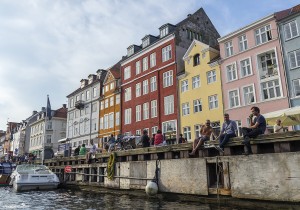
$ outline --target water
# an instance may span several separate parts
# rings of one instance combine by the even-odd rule
[[[6,210],[13,209],[19,209],[30,210],[34,209],[43,210],[53,209],[57,210],[88,209],[90,210],[95,209],[159,209],[178,209],[191,210],[195,209],[200,210],[212,210],[216,209],[223,210],[240,210],[245,209],[249,210],[266,209],[300,209],[300,205],[280,204],[273,204],[269,203],[262,205],[251,202],[247,202],[242,205],[221,205],[210,203],[212,204],[206,204],[199,202],[190,202],[170,201],[169,199],[161,198],[148,198],[144,196],[139,196],[115,193],[93,193],[84,191],[60,189],[53,191],[31,191],[19,193],[14,192],[12,188],[0,188],[0,209]]]

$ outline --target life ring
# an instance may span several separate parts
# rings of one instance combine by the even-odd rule
[[[113,180],[114,178],[114,169],[116,156],[114,152],[110,154],[109,159],[107,165],[107,177],[109,180]]]

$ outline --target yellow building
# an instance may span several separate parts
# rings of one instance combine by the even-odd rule
[[[219,51],[199,41],[194,40],[183,57],[185,65],[185,72],[178,76],[179,83],[180,120],[179,125],[181,132],[188,141],[192,141],[196,138],[199,137],[201,125],[203,125],[208,118],[210,120],[215,131],[218,135],[220,128],[220,122],[223,123],[223,102],[221,86],[220,66],[219,63],[220,60]]]

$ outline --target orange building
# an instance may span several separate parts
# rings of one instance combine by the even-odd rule
[[[103,148],[104,143],[107,142],[111,134],[115,136],[121,133],[121,122],[120,117],[121,115],[120,110],[121,106],[120,99],[121,95],[120,82],[120,63],[117,63],[112,67],[107,70],[107,73],[105,78],[103,84],[102,94],[100,98],[100,109],[99,116],[100,120],[99,139],[99,147]]]

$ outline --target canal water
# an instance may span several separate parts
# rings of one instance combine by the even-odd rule
[[[299,205],[264,203],[263,205],[251,202],[240,205],[211,203],[204,202],[200,200],[198,201],[179,201],[162,198],[148,198],[144,196],[138,196],[130,194],[108,193],[95,193],[78,190],[72,190],[60,189],[52,191],[32,191],[17,193],[11,188],[0,188],[0,209],[6,210],[13,209],[36,210],[34,209],[43,210],[53,209],[57,210],[86,209],[90,210],[97,209],[143,209],[147,210],[154,209],[176,209],[191,210],[195,209],[200,210],[239,210],[246,209],[244,210],[285,209],[300,209],[300,205]]]

